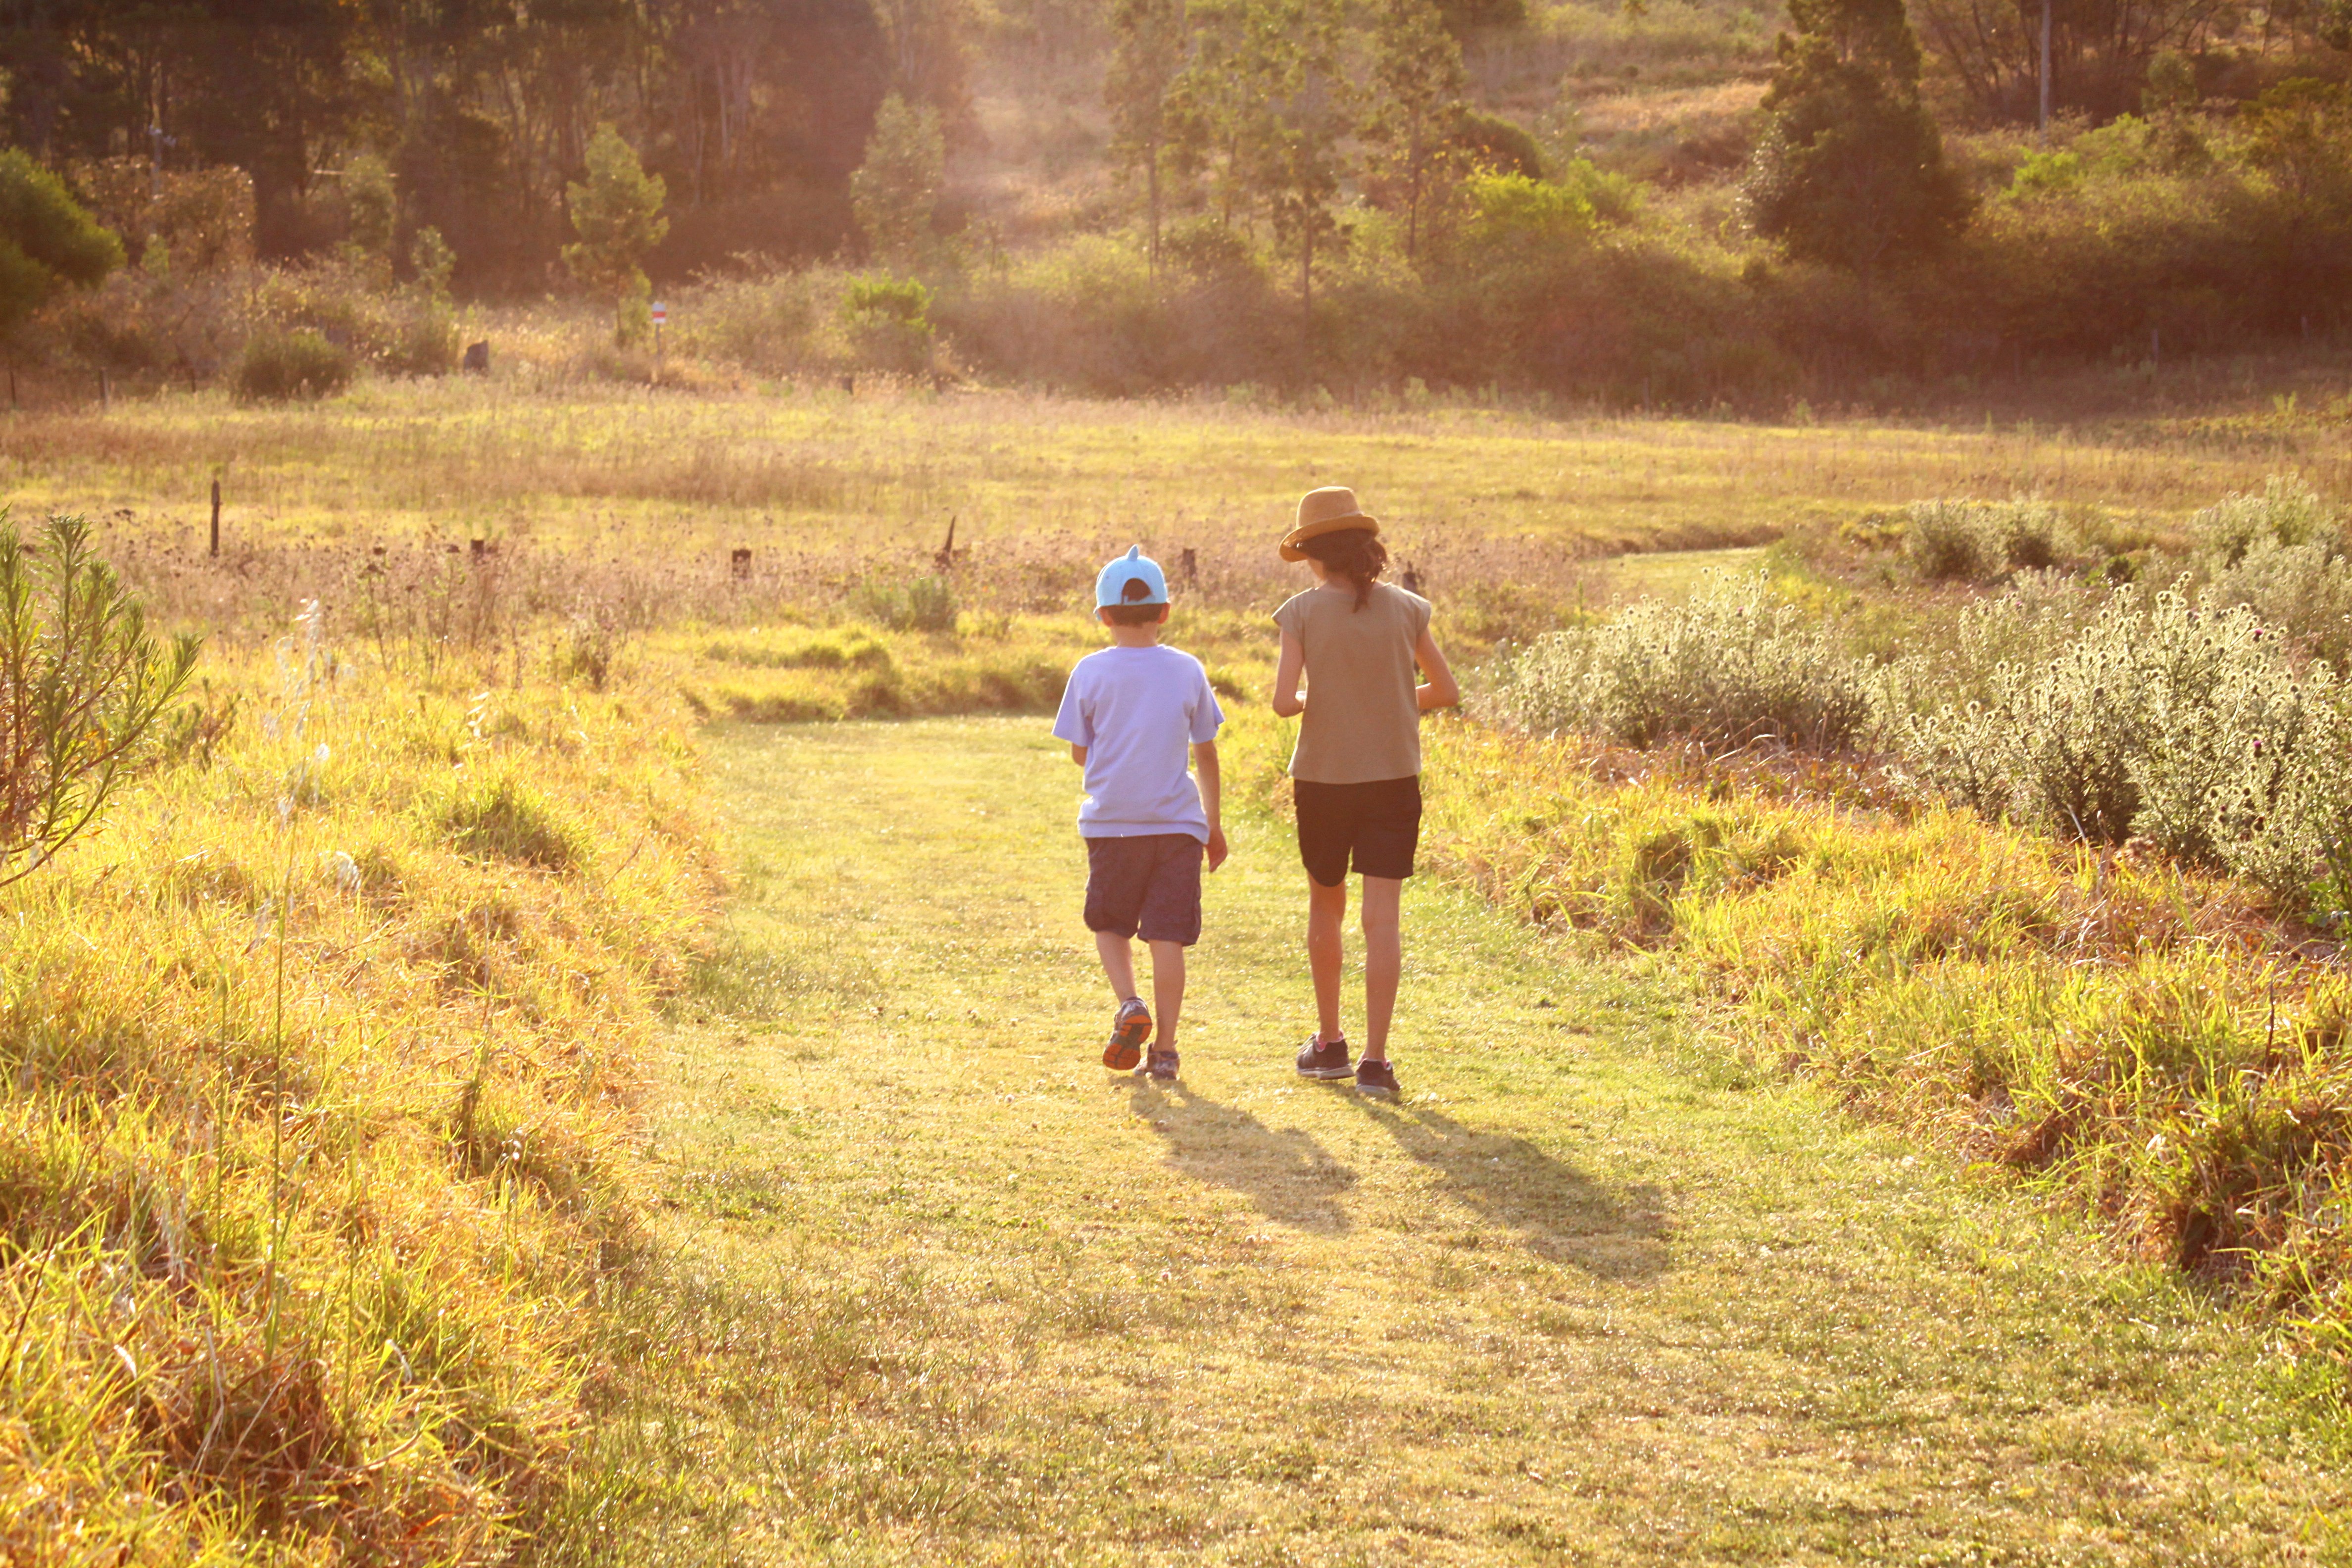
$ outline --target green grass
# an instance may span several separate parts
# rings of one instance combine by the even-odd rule
[[[1578,961],[1465,891],[1417,881],[1407,898],[1408,976],[1396,1055],[1409,1093],[1391,1107],[1296,1079],[1286,1058],[1311,1024],[1297,948],[1301,879],[1283,831],[1255,813],[1236,817],[1234,859],[1210,882],[1176,1089],[1144,1086],[1096,1064],[1108,1001],[1077,917],[1076,774],[1034,719],[709,731],[709,764],[731,820],[740,887],[725,952],[678,1012],[646,1107],[660,1197],[655,1268],[605,1315],[618,1373],[603,1387],[572,1535],[543,1542],[543,1560],[688,1563],[2301,1563],[2338,1557],[2345,1489],[2329,1450],[2295,1433],[2294,1368],[2161,1268],[2119,1262],[2096,1238],[1886,1132],[1851,1125],[1803,1085],[1708,1068],[1673,1012],[1615,970]]]

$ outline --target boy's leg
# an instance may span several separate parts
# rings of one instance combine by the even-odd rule
[[[1185,951],[1181,943],[1171,941],[1153,941],[1148,943],[1152,963],[1154,992],[1155,1050],[1175,1050],[1177,1034],[1186,975]]]
[[[1360,918],[1363,932],[1367,1025],[1361,1057],[1367,1061],[1385,1060],[1386,1045],[1401,977],[1401,898],[1402,879],[1364,876]]]
[[[1336,1042],[1343,1037],[1340,1016],[1340,994],[1343,957],[1343,928],[1349,894],[1344,880],[1335,887],[1319,883],[1310,875],[1310,904],[1307,942],[1318,1016],[1318,1039]]]
[[[1117,1001],[1123,1002],[1138,995],[1135,980],[1131,939],[1113,931],[1097,931],[1095,934],[1100,962]]]

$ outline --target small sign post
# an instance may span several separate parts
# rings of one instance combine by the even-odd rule
[[[661,373],[664,349],[664,333],[667,314],[666,303],[656,300],[651,305],[651,318],[655,340],[655,374],[657,381]]]

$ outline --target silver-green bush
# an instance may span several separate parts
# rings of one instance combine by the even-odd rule
[[[2144,601],[2130,593],[2112,595],[2095,622],[2053,657],[2003,662],[1994,671],[1990,700],[1895,717],[1893,742],[1921,784],[1976,806],[2066,837],[2107,844],[2141,837],[2176,857],[2253,880],[2293,903],[2335,876],[2352,815],[2352,784],[2344,761],[2352,752],[2345,690],[2325,664],[2297,670],[2252,610],[2195,606],[2177,589]]]
[[[2042,501],[2021,499],[2003,503],[1948,500],[1916,501],[1906,508],[1903,549],[1906,560],[1924,580],[1995,583],[2017,571],[2046,568],[2058,563],[2063,552],[2064,520],[2057,507]]]
[[[1794,606],[1774,595],[1764,578],[1711,574],[1684,605],[1643,600],[1609,623],[1548,635],[1498,665],[1486,701],[1502,719],[1538,731],[1584,731],[1641,747],[1671,736],[1686,736],[1712,745],[1739,744],[1769,736],[1805,749],[1833,750],[1854,744],[1869,729],[1874,710],[1869,670]]]
[[[2339,515],[2307,485],[2293,476],[2273,476],[2261,493],[2237,493],[2195,515],[2190,523],[2196,544],[2192,565],[2204,583],[2203,601],[2216,610],[2245,605],[2266,626],[2300,648],[2340,665],[2352,652],[2352,568]]]

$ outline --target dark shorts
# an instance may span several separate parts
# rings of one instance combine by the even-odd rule
[[[1418,775],[1347,784],[1293,780],[1298,839],[1302,862],[1314,881],[1327,887],[1343,884],[1351,868],[1359,875],[1400,879],[1412,876],[1423,808]]]
[[[1202,841],[1185,833],[1086,839],[1090,868],[1084,910],[1088,930],[1131,938],[1139,934],[1147,942],[1174,942],[1189,947],[1198,942],[1202,925],[1201,881],[1203,849]]]

